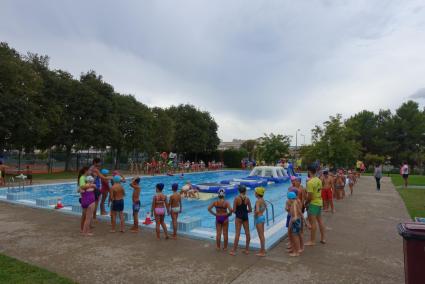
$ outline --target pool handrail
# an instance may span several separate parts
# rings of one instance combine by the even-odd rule
[[[272,202],[268,200],[264,200],[265,202],[270,204],[272,209],[272,220],[274,224],[275,221],[274,206]],[[266,218],[267,226],[269,226],[269,219],[268,206],[266,206]]]

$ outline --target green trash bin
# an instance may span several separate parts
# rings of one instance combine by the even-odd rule
[[[403,237],[404,260],[405,274],[405,284],[425,284],[425,223],[415,222],[404,222],[406,223],[401,223],[397,226],[399,234]]]

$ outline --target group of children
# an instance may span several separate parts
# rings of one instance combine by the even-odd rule
[[[344,170],[339,170],[334,173],[324,170],[318,173],[314,167],[309,167],[306,188],[301,185],[301,177],[291,176],[291,185],[288,190],[285,208],[288,214],[287,220],[288,236],[288,252],[290,256],[298,256],[304,251],[304,246],[315,245],[317,226],[320,231],[320,243],[325,244],[325,230],[320,211],[335,213],[333,199],[342,200],[345,195],[345,186],[347,182],[351,193],[358,177],[357,173],[350,170],[346,176]],[[264,198],[265,187],[255,187],[256,202],[253,208],[247,193],[247,188],[241,184],[238,188],[239,194],[234,198],[232,206],[225,198],[226,193],[224,189],[218,190],[218,198],[208,206],[208,211],[216,218],[216,249],[225,251],[228,247],[228,239],[229,217],[235,214],[235,238],[230,254],[236,255],[242,228],[244,229],[246,238],[244,253],[248,254],[250,241],[249,214],[254,212],[254,225],[257,230],[261,248],[257,255],[266,256],[264,228],[266,219],[264,214],[267,208]],[[100,160],[94,159],[92,167],[85,167],[80,170],[78,178],[78,191],[81,196],[80,201],[82,208],[81,233],[86,236],[92,236],[93,221],[96,217],[97,206],[101,195],[101,214],[106,215],[104,204],[109,194],[108,202],[111,209],[111,232],[115,232],[117,216],[120,220],[120,232],[124,232],[124,201],[125,191],[122,184],[126,180],[117,172],[113,172],[113,176],[108,176],[109,172],[105,169],[100,170]],[[177,219],[182,210],[182,200],[183,192],[178,192],[178,184],[174,183],[171,187],[173,194],[168,197],[163,193],[164,183],[157,183],[156,188],[156,193],[152,198],[151,215],[155,217],[156,227],[156,237],[160,240],[160,228],[162,227],[166,240],[169,237],[165,220],[165,214],[171,215],[173,231],[172,238],[177,239]],[[133,189],[132,204],[134,225],[129,231],[138,232],[139,228],[140,192],[140,178],[134,178],[129,186]],[[311,231],[310,240],[304,244],[303,235],[305,226]],[[307,221],[304,217],[306,210],[308,217]],[[222,235],[224,240],[222,247],[221,242]]]
[[[250,238],[249,219],[248,215],[253,211],[250,199],[246,194],[247,188],[243,185],[238,186],[239,195],[235,197],[232,208],[229,202],[225,200],[225,190],[221,188],[218,192],[218,200],[211,203],[208,208],[209,212],[216,217],[216,249],[221,251],[221,237],[223,234],[224,241],[222,250],[226,251],[228,246],[228,235],[229,217],[235,214],[235,237],[233,247],[229,254],[235,256],[239,244],[239,240],[242,227],[243,227],[246,237],[244,254],[248,254],[249,250]],[[260,251],[255,255],[260,256],[266,256],[265,245],[264,227],[266,219],[264,215],[267,205],[263,198],[265,193],[265,187],[256,187],[255,192],[256,202],[254,208],[254,226],[256,227],[261,246]]]
[[[304,245],[308,246],[315,245],[317,227],[319,228],[321,237],[320,243],[325,244],[325,227],[322,220],[321,211],[335,213],[333,199],[342,200],[345,196],[345,187],[348,182],[350,193],[352,196],[354,186],[360,174],[352,170],[345,172],[342,168],[334,173],[324,170],[317,173],[316,168],[312,166],[308,168],[308,177],[305,189],[301,184],[301,178],[292,176],[291,181],[292,185],[288,188],[287,200],[285,208],[288,213],[287,217],[288,237],[289,241],[287,245],[288,252],[290,256],[298,256],[304,251]],[[307,227],[311,232],[309,241],[305,243],[303,239],[304,227]],[[304,218],[304,211],[307,211],[307,219]]]
[[[80,203],[82,207],[82,214],[80,227],[81,233],[85,236],[92,236],[93,220],[96,219],[97,208],[101,195],[101,215],[107,215],[104,204],[109,195],[108,204],[111,210],[110,214],[111,220],[111,233],[116,233],[116,221],[118,216],[120,223],[120,232],[124,233],[124,203],[125,191],[122,185],[126,179],[115,170],[112,176],[108,176],[109,171],[105,169],[100,170],[100,159],[94,159],[91,167],[84,167],[79,171],[78,180],[78,191],[80,194]],[[181,197],[178,191],[178,184],[173,184],[172,189],[173,193],[168,200],[167,196],[163,194],[164,184],[158,183],[156,186],[156,193],[152,199],[151,215],[155,216],[156,226],[156,233],[158,240],[160,237],[160,225],[163,229],[167,240],[168,234],[164,219],[166,213],[171,214],[173,226],[173,238],[176,238],[177,228],[177,220],[178,214],[182,212],[182,206]],[[130,187],[133,191],[132,196],[132,206],[134,223],[130,231],[136,233],[139,231],[139,213],[141,205],[140,198],[141,191],[140,184],[140,176],[131,180]]]

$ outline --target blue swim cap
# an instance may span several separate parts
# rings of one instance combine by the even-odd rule
[[[177,191],[178,189],[178,184],[177,183],[173,183],[172,185],[172,189],[173,191]]]
[[[161,192],[163,190],[164,186],[164,184],[162,183],[158,183],[157,185],[156,183],[156,188],[160,190]]]
[[[294,192],[288,192],[287,197],[289,199],[296,199],[297,197],[296,193]]]
[[[109,170],[106,169],[102,169],[101,172],[101,174],[105,175],[109,174]]]
[[[113,177],[113,181],[116,183],[120,183],[122,179],[121,176],[116,175]]]

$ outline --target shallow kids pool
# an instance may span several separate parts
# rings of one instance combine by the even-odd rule
[[[72,183],[67,183],[44,185],[28,186],[23,189],[13,188],[8,189],[4,188],[0,189],[0,200],[21,204],[33,207],[52,209],[60,197],[65,208],[58,210],[72,214],[80,214],[81,209],[78,201],[79,195],[76,190],[76,182]],[[182,178],[180,175],[170,176],[141,177],[141,209],[139,213],[140,226],[154,229],[154,224],[148,225],[143,225],[146,213],[150,211],[152,198],[155,192],[155,184],[160,182],[165,183],[164,194],[171,194],[171,183],[178,183],[181,188],[189,179],[193,184],[209,182],[218,182],[229,179],[246,177],[249,173],[248,171],[217,171],[186,174]],[[209,214],[207,208],[210,203],[216,199],[215,195],[203,195],[201,199],[183,200],[183,212],[179,217],[179,233],[189,237],[211,240],[215,240],[215,217]],[[280,184],[271,184],[266,187],[265,199],[268,204],[266,230],[266,247],[268,248],[276,244],[287,232],[285,227],[286,217],[284,206],[289,182]],[[129,180],[123,184],[126,191],[125,204],[124,209],[127,222],[132,223],[131,195],[132,191],[129,187]],[[259,248],[259,240],[253,222],[253,214],[250,214],[251,247]],[[233,242],[234,234],[234,215],[230,218],[229,233],[229,242]],[[247,194],[254,206],[255,201],[254,190],[248,190]],[[232,205],[235,195],[229,195],[225,197]],[[242,232],[240,246],[244,246],[244,236]],[[108,216],[103,216],[99,219],[109,220]],[[166,216],[166,221],[169,226],[170,217]],[[306,176],[302,176],[303,184]]]

